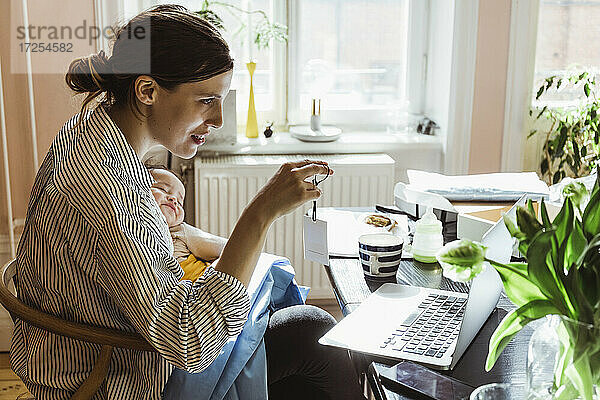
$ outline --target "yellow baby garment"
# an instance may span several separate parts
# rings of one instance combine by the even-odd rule
[[[207,261],[201,259],[197,259],[193,254],[190,254],[187,259],[181,262],[180,265],[184,272],[184,276],[180,280],[189,280],[195,282],[197,278],[203,274],[206,269],[211,263]]]

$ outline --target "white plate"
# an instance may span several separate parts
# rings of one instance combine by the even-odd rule
[[[357,222],[361,225],[361,231],[367,231],[364,233],[390,233],[394,235],[399,236],[406,240],[408,233],[402,227],[402,222],[400,217],[390,214],[379,212],[368,212],[359,214],[356,217]],[[369,224],[365,222],[366,218],[370,215],[380,215],[389,218],[394,226],[390,230],[390,226],[383,227],[379,227]]]
[[[328,142],[337,140],[340,136],[342,132],[342,129],[332,126],[322,126],[320,131],[318,132],[313,131],[309,126],[303,125],[296,126],[290,126],[289,130],[292,136],[302,141],[309,142]]]

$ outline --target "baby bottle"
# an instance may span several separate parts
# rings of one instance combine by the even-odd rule
[[[433,212],[431,207],[428,207],[426,212],[421,219],[416,222],[415,232],[411,248],[412,253],[415,260],[425,263],[435,263],[436,259],[435,255],[443,245],[442,224],[437,218]]]

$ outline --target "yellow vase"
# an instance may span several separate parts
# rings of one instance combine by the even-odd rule
[[[256,113],[254,96],[253,83],[253,77],[256,67],[256,62],[250,62],[246,64],[250,77],[250,82],[249,101],[247,121],[246,128],[246,137],[251,138],[257,138],[258,136],[257,116]]]

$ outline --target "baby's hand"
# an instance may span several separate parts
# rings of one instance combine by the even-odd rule
[[[184,240],[189,250],[195,257],[212,262],[213,261],[220,257],[222,251],[227,241],[227,239],[208,233],[190,225],[184,223]]]

